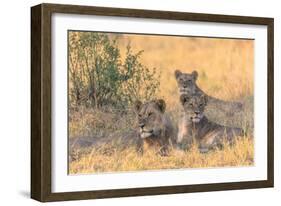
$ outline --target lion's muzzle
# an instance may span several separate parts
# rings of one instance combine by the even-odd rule
[[[199,112],[194,112],[194,115],[190,117],[191,121],[195,123],[199,123],[202,118],[203,118],[203,114]]]

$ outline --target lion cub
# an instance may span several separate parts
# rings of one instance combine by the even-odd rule
[[[200,94],[196,94],[189,96],[183,93],[180,97],[180,101],[183,107],[184,111],[183,116],[179,123],[179,130],[177,139],[177,143],[187,149],[195,139],[199,144],[199,149],[201,153],[207,152],[211,149],[222,146],[223,141],[226,141],[232,144],[236,136],[244,136],[244,131],[240,128],[234,128],[220,125],[216,123],[209,121],[204,114],[204,110],[207,105],[208,101],[208,96]]]
[[[224,119],[233,116],[235,116],[235,113],[243,111],[243,106],[241,102],[226,101],[207,95],[204,91],[199,88],[196,83],[198,76],[198,75],[197,71],[193,71],[192,73],[182,73],[181,71],[177,70],[175,72],[175,77],[178,84],[179,91],[180,95],[185,94],[189,96],[192,95],[196,94],[203,95],[207,96],[209,100],[209,104],[208,107],[209,107],[216,110],[217,115]]]
[[[166,105],[164,100],[160,99],[158,100],[151,101],[144,103],[139,102],[138,100],[135,104],[135,109],[137,113],[138,127],[138,135],[137,152],[143,153],[144,144],[148,145],[146,146],[157,148],[157,153],[163,156],[168,156],[168,147],[172,142],[176,142],[176,133],[172,123],[169,117],[165,113],[165,109]]]

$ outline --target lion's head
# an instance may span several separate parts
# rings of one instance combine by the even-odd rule
[[[177,81],[179,89],[180,94],[186,94],[191,95],[195,93],[196,91],[196,81],[198,77],[198,75],[197,71],[193,71],[192,73],[182,73],[181,71],[177,70],[175,72],[175,77]]]
[[[166,105],[164,100],[160,99],[159,100],[155,100],[144,103],[139,102],[138,100],[135,104],[135,109],[137,113],[138,117],[137,116],[139,130],[141,138],[153,137],[157,137],[160,136],[163,128],[163,113],[164,115]]]
[[[180,101],[184,109],[185,114],[189,120],[195,123],[199,123],[200,121],[204,116],[204,110],[206,106],[208,101],[208,97],[205,95],[201,95],[197,94],[189,96],[189,95],[184,94],[180,96]]]

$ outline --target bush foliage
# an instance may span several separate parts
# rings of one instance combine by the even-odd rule
[[[149,68],[142,64],[140,60],[143,51],[138,51],[134,53],[129,45],[127,45],[127,51],[125,57],[121,59],[120,51],[118,47],[118,39],[112,39],[106,34],[90,32],[69,32],[69,102],[71,107],[84,106],[98,108],[108,106],[119,109],[124,108],[137,100],[147,101],[154,97],[159,88],[159,81],[160,75],[155,68]]]

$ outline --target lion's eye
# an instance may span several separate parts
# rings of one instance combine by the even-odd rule
[[[198,106],[202,107],[204,105],[202,103]]]
[[[189,103],[189,106],[193,106],[193,104],[191,103]]]
[[[152,116],[153,113],[148,113],[149,118],[151,116]]]

